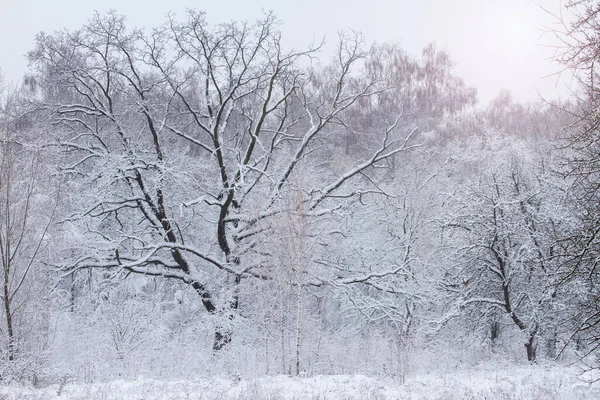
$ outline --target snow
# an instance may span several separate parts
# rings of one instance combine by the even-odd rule
[[[538,399],[542,400],[563,399],[600,399],[600,384],[585,382],[585,376],[580,374],[576,368],[529,366],[520,366],[510,369],[495,369],[492,365],[462,370],[409,375],[404,383],[391,377],[381,378],[353,375],[318,376],[297,378],[286,376],[265,377],[254,379],[242,379],[234,377],[199,378],[195,380],[165,381],[143,378],[131,381],[120,380],[102,383],[80,384],[69,382],[63,385],[55,384],[42,388],[13,385],[0,387],[0,398],[4,400],[29,399],[47,399],[98,400],[102,399],[143,400],[191,399],[202,400],[258,400],[262,399],[283,400],[315,399],[324,400],[344,400],[375,399],[379,400],[406,399],[489,399]]]

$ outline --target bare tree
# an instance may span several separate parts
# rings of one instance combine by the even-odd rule
[[[529,361],[536,362],[539,337],[556,327],[551,314],[556,300],[556,293],[551,284],[555,268],[551,260],[555,252],[555,230],[560,223],[553,213],[558,208],[548,205],[553,198],[542,175],[535,173],[536,168],[515,158],[507,162],[502,162],[488,171],[484,171],[476,182],[464,193],[454,197],[460,206],[456,216],[446,224],[450,246],[458,246],[461,253],[455,274],[450,274],[446,289],[458,296],[460,308],[469,315],[470,322],[490,328],[490,339],[494,342],[498,337],[500,325],[507,323],[506,319],[526,335],[526,354]],[[463,236],[463,244],[455,235]]]
[[[566,3],[566,14],[557,16],[560,26],[554,33],[562,42],[558,58],[573,74],[579,83],[576,93],[577,107],[572,110],[578,121],[572,125],[566,154],[565,175],[570,184],[569,193],[573,225],[564,233],[565,248],[562,253],[563,260],[558,288],[566,290],[572,297],[571,309],[574,322],[571,338],[578,340],[577,349],[583,343],[587,349],[583,355],[595,354],[600,346],[600,323],[598,302],[600,277],[597,267],[600,256],[598,250],[600,226],[599,189],[600,181],[598,155],[600,148],[600,120],[598,112],[600,101],[598,86],[599,73],[598,68],[598,42],[597,37],[600,30],[600,3],[592,0],[571,0]]]
[[[19,353],[18,342],[28,339],[19,336],[19,327],[24,332],[24,314],[33,295],[32,290],[35,286],[31,283],[33,271],[41,261],[41,252],[46,244],[48,231],[53,219],[56,202],[45,184],[42,160],[39,150],[32,148],[21,142],[17,120],[18,103],[18,91],[12,91],[3,96],[0,106],[0,263],[1,267],[0,276],[2,287],[0,298],[2,303],[6,349],[9,361],[14,361]]]
[[[83,253],[65,268],[70,272],[85,268],[103,268],[180,280],[194,287],[208,313],[220,316],[223,325],[216,330],[213,348],[219,350],[231,339],[226,323],[239,307],[239,286],[245,278],[269,279],[274,266],[268,254],[255,252],[256,244],[271,233],[271,222],[283,213],[294,212],[283,199],[301,165],[311,167],[298,206],[305,218],[315,218],[333,212],[353,197],[380,190],[364,177],[368,170],[384,164],[385,160],[411,148],[411,131],[397,130],[402,110],[390,121],[370,155],[336,172],[330,155],[336,150],[327,145],[333,135],[343,135],[351,129],[344,119],[360,99],[367,99],[386,89],[377,79],[359,83],[353,72],[367,55],[359,35],[340,34],[334,62],[325,68],[302,68],[299,61],[315,59],[318,47],[299,52],[282,50],[277,20],[270,13],[255,23],[230,23],[209,27],[202,12],[189,11],[183,23],[171,16],[166,24],[148,33],[139,30],[127,31],[124,18],[116,14],[97,15],[79,31],[40,35],[29,59],[38,71],[37,81],[42,89],[36,106],[50,114],[64,155],[63,170],[82,191],[79,208],[68,221],[82,232]]]

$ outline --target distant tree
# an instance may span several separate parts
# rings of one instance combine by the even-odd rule
[[[351,142],[356,150],[366,138],[382,129],[387,118],[397,113],[399,108],[406,110],[405,124],[411,123],[418,127],[420,132],[428,132],[437,131],[438,126],[459,115],[477,103],[477,93],[475,88],[467,86],[463,79],[455,75],[453,70],[455,65],[448,53],[440,50],[433,44],[427,45],[422,51],[421,57],[411,57],[397,44],[383,43],[372,47],[371,54],[365,61],[364,70],[361,79],[366,82],[377,80],[387,82],[390,90],[383,91],[368,99],[358,99],[361,107],[353,112],[351,119],[358,120],[356,125],[362,129],[357,130],[354,135],[348,135],[345,139]],[[441,137],[437,141],[442,142],[449,138]],[[350,143],[346,143],[347,151],[351,147]]]
[[[526,150],[522,149],[516,155],[496,147],[500,161],[480,172],[472,182],[454,196],[456,207],[455,216],[448,221],[445,229],[449,246],[458,251],[457,265],[454,273],[449,274],[446,289],[456,295],[459,308],[473,324],[488,331],[492,343],[498,338],[499,328],[509,321],[526,335],[526,353],[529,361],[536,361],[539,336],[549,335],[555,340],[556,319],[552,315],[556,306],[556,291],[552,286],[556,269],[554,258],[556,254],[557,236],[563,218],[555,214],[560,208],[551,202],[560,201],[545,175],[549,174],[531,161],[524,161]]]
[[[466,85],[463,79],[453,75],[454,63],[448,53],[437,49],[434,44],[427,45],[422,51],[421,58],[413,58],[407,55],[398,45],[388,44],[382,44],[374,47],[373,56],[368,59],[365,68],[365,76],[371,79],[375,78],[389,82],[392,86],[391,90],[383,92],[377,96],[379,111],[383,113],[390,113],[401,104],[411,111],[414,117],[423,122],[430,122],[422,129],[432,129],[431,123],[440,122],[444,116],[456,114],[475,104],[477,100],[477,93],[475,89]]]
[[[4,349],[8,361],[15,361],[25,349],[18,344],[26,344],[31,329],[35,331],[33,321],[37,319],[29,316],[33,302],[42,298],[46,293],[35,293],[44,283],[44,274],[36,273],[43,259],[42,254],[48,239],[49,229],[54,218],[57,201],[47,183],[48,176],[43,169],[43,156],[38,149],[29,146],[19,126],[19,94],[17,90],[7,90],[6,94],[1,92],[0,109],[0,279],[2,287],[0,294],[3,322],[1,331],[4,337]]]

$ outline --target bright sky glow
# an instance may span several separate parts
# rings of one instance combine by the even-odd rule
[[[483,31],[484,36],[489,36],[489,40],[492,46],[498,49],[499,51],[507,54],[512,51],[522,52],[523,51],[530,51],[533,43],[529,40],[536,35],[534,27],[530,25],[528,20],[525,16],[514,11],[510,12],[501,11],[491,17],[491,24],[489,32]]]
[[[558,84],[556,74],[561,67],[551,62],[554,50],[540,45],[550,43],[550,35],[542,36],[543,28],[551,27],[554,20],[541,7],[557,12],[562,0],[305,0],[301,1],[281,0],[233,0],[213,2],[195,2],[187,0],[104,0],[100,2],[73,0],[0,0],[0,67],[8,80],[19,80],[26,68],[25,53],[32,48],[35,34],[41,30],[49,32],[66,27],[73,29],[80,27],[96,10],[103,12],[113,9],[128,16],[131,25],[151,27],[162,23],[167,12],[171,11],[181,14],[190,6],[205,10],[211,23],[234,20],[252,20],[257,18],[263,10],[273,10],[283,22],[282,31],[287,44],[298,48],[304,47],[314,40],[319,41],[324,35],[332,45],[337,30],[349,28],[362,31],[369,42],[397,41],[409,53],[417,55],[426,44],[435,41],[439,48],[448,50],[457,65],[456,73],[478,89],[480,101],[487,103],[502,89],[509,89],[517,100],[535,99],[538,92],[548,99],[567,94],[564,77]]]

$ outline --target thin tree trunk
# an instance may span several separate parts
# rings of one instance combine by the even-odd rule
[[[300,361],[301,339],[302,307],[302,286],[300,280],[298,280],[297,297],[297,315],[296,334],[297,332],[296,341],[296,376],[300,376]]]
[[[70,312],[74,314],[75,309],[76,289],[75,287],[76,283],[76,276],[75,278],[76,271],[72,271],[74,272],[71,275],[70,296]]]
[[[4,307],[6,318],[7,328],[8,350],[9,360],[12,361],[14,360],[14,336],[12,314],[10,304],[10,296],[8,284],[8,268],[5,268],[5,276],[3,288],[4,302]]]
[[[285,337],[285,322],[284,301],[284,297],[282,291],[280,294],[280,323],[281,343],[282,365],[282,373],[285,374],[286,368],[286,359],[285,354],[286,356]]]
[[[546,345],[546,349],[548,357],[554,360],[555,359],[557,358],[557,332],[556,327],[554,327],[551,332],[550,337],[547,342]]]

